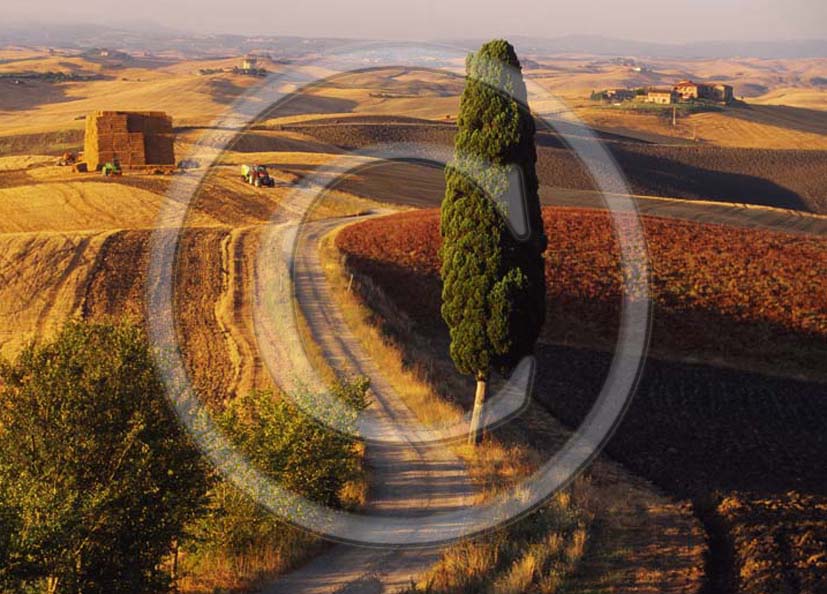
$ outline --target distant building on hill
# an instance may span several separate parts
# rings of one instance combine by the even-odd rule
[[[725,103],[729,103],[733,101],[733,87],[725,84],[709,83],[696,83],[689,80],[680,82],[675,85],[674,90],[680,97],[681,99],[686,101],[698,99],[703,99]]]
[[[260,64],[259,60],[266,57],[262,56],[262,57],[251,54],[248,54],[242,59],[240,67],[233,67],[231,71],[236,74],[263,77],[267,75],[267,70]]]
[[[162,112],[96,111],[86,117],[86,125],[84,145],[84,159],[89,170],[99,170],[105,163],[118,161],[123,169],[140,169],[149,166],[166,166],[175,164],[174,147],[174,136],[171,117]]]
[[[710,98],[723,103],[731,103],[734,99],[733,87],[725,84],[715,84],[711,85]]]
[[[677,102],[679,97],[675,91],[671,89],[662,89],[652,88],[647,90],[647,94],[643,96],[643,102],[648,103],[667,105],[672,104]]]
[[[700,85],[691,81],[682,81],[675,84],[674,91],[680,95],[681,99],[688,100],[696,99],[700,97]]]

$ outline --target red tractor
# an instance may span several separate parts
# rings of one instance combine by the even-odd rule
[[[272,187],[275,185],[275,181],[269,174],[266,167],[262,165],[242,165],[242,178],[246,182],[257,187]]]

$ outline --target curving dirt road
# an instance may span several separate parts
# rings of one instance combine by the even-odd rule
[[[367,445],[366,461],[369,468],[371,483],[367,513],[373,515],[394,514],[414,516],[430,512],[458,510],[473,503],[475,493],[464,464],[448,448],[438,445],[408,443],[400,445]],[[371,379],[371,404],[379,420],[405,427],[419,424],[414,415],[383,377],[381,372],[349,332],[346,323],[339,313],[326,282],[317,251],[319,239],[334,227],[342,224],[341,219],[306,225],[294,263],[297,297],[312,335],[329,364],[343,376],[362,375]],[[411,580],[429,568],[438,559],[439,551],[434,549],[401,550],[393,548],[370,549],[341,544],[335,546],[298,570],[283,577],[261,591],[268,594],[328,594],[332,593],[373,594],[391,591],[410,584]]]

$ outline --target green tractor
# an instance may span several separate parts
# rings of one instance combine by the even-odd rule
[[[255,186],[256,187],[274,187],[275,181],[269,174],[266,167],[262,165],[242,165],[242,178],[245,182]]]
[[[101,174],[107,177],[114,176],[122,176],[122,170],[120,164],[117,160],[105,163],[101,169]]]

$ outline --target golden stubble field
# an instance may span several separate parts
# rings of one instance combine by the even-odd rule
[[[51,157],[0,157],[0,356],[11,358],[29,341],[49,338],[71,317],[96,320],[127,316],[139,321],[145,316],[145,285],[151,238],[168,190],[177,177],[130,173],[118,178],[105,178],[96,173],[79,174],[55,165]],[[254,261],[258,254],[258,234],[292,190],[289,184],[302,172],[322,164],[333,155],[317,152],[271,152],[227,152],[206,176],[190,204],[181,240],[175,279],[175,304],[179,338],[196,385],[210,402],[219,403],[234,394],[272,385],[256,351],[251,306]],[[318,206],[318,216],[335,216],[364,210],[376,204],[335,190]],[[254,161],[280,164],[270,172],[278,180],[275,188],[253,188],[240,179],[239,164]],[[272,149],[273,139],[252,134],[246,148],[254,148],[264,141]],[[297,142],[295,135],[287,133],[283,141],[290,147]]]

